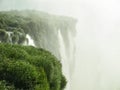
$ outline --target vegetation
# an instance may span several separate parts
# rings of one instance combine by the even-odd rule
[[[75,30],[76,20],[70,17],[61,16],[51,15],[47,13],[36,11],[32,11],[26,10],[24,11],[1,11],[0,14],[0,43],[1,41],[0,45],[0,90],[63,90],[65,87],[67,82],[65,78],[62,74],[61,65],[60,61],[57,59],[61,59],[59,51],[58,32],[59,31],[60,31],[64,41],[67,48],[65,49],[69,49],[69,38],[68,31],[74,34],[75,34]],[[27,41],[26,35],[29,34],[33,39],[37,48],[38,46],[40,49],[36,48],[29,46],[30,47],[25,46],[21,46],[19,45],[23,45],[25,41]],[[49,52],[51,52],[56,56],[54,56]],[[69,53],[69,50],[65,50],[68,51]]]
[[[11,39],[9,36],[5,36],[9,34],[5,33],[7,34],[4,34],[4,38],[3,38],[2,42],[9,42],[15,44],[23,44],[26,39],[26,34],[29,34],[33,39],[37,47],[41,47],[47,50],[52,52],[56,57],[60,59],[59,51],[59,47],[58,36],[57,37],[58,30],[60,30],[67,48],[68,48],[69,42],[68,37],[69,39],[68,32],[68,31],[73,33],[74,35],[75,31],[76,20],[70,17],[60,16],[53,15],[46,13],[38,11],[35,11],[25,10],[23,11],[4,11],[0,12],[0,29],[5,32],[12,32],[11,35]],[[1,33],[0,35],[1,37]],[[12,40],[9,40],[10,39]]]
[[[63,90],[66,84],[66,80],[64,76],[63,77],[61,69],[61,65],[60,61],[58,61],[56,57],[55,57],[49,52],[43,49],[38,49],[34,47],[30,46],[25,46],[17,45],[5,44],[1,43],[0,46],[0,90]]]

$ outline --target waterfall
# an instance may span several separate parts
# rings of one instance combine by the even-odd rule
[[[72,85],[72,74],[74,73],[75,59],[74,54],[75,56],[75,48],[74,43],[75,45],[75,39],[74,41],[75,37],[74,39],[73,35],[74,34],[69,31],[68,32],[69,44],[67,50],[66,48],[66,44],[65,46],[64,39],[65,39],[62,34],[60,29],[59,28],[57,35],[58,33],[58,39],[57,37],[59,45],[60,46],[59,51],[61,58],[62,67],[63,73],[67,79],[67,85],[65,90],[72,90],[71,87],[72,89],[71,83]],[[27,40],[25,41],[24,45],[27,45],[36,46],[34,42],[34,41],[29,34],[26,34],[26,36]],[[48,44],[50,43],[45,43]],[[70,51],[65,51],[68,50]]]
[[[60,29],[58,32],[59,43],[60,45],[60,53],[62,58],[61,59],[62,66],[63,72],[67,79],[67,83],[68,81],[66,88],[66,90],[70,90],[70,78],[69,67],[69,63],[67,59],[67,56],[65,52],[65,47],[62,35],[61,34]]]
[[[75,67],[74,69],[75,63],[75,55],[74,57],[75,53],[75,48],[74,43],[75,45],[75,40],[74,39],[76,38],[73,37],[73,33],[69,32],[71,31],[68,32],[69,44],[67,50],[66,48],[66,44],[65,46],[64,39],[65,39],[62,34],[60,29],[59,28],[57,35],[58,33],[58,39],[57,37],[59,45],[60,46],[59,51],[61,58],[62,67],[63,73],[67,79],[67,85],[65,89],[66,90],[73,90],[71,89],[72,87],[72,75],[74,72]],[[26,35],[27,40],[24,45],[28,45],[35,46],[34,40],[33,40],[29,34]],[[70,51],[65,51],[68,50]]]
[[[75,48],[74,43],[75,45],[74,41],[74,37],[73,37],[71,32],[69,30],[68,32],[69,44],[67,49],[66,48],[64,41],[64,39],[61,33],[61,30],[58,30],[58,36],[60,48],[61,61],[62,65],[63,72],[66,77],[68,82],[65,90],[73,90],[71,89],[72,87],[72,75],[74,72],[75,67],[74,69],[75,63],[75,56],[74,58],[75,53],[73,52],[75,52]],[[66,52],[66,50],[68,50],[70,51],[68,51]]]
[[[8,36],[8,42],[12,44],[12,36],[13,32],[7,31],[6,32]]]
[[[28,45],[35,46],[34,40],[33,40],[29,34],[27,34],[26,37],[27,40],[25,41],[24,45]]]

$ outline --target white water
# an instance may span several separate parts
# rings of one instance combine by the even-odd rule
[[[60,46],[60,53],[62,58],[61,62],[62,64],[63,74],[66,76],[67,80],[68,84],[67,82],[66,90],[70,90],[70,77],[69,66],[68,62],[69,64],[69,61],[65,52],[65,47],[62,35],[61,34],[60,30],[58,31],[58,35]]]
[[[9,39],[9,43],[13,44],[12,43],[12,36],[11,36],[13,33],[14,32],[6,31],[7,34]]]
[[[27,41],[26,40],[25,44],[31,46],[35,46],[35,45],[34,41],[29,34],[26,35]]]

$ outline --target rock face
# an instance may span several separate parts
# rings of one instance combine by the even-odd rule
[[[28,35],[32,38],[36,47],[43,48],[53,53],[63,64],[63,71],[66,75],[67,72],[67,78],[68,76],[70,80],[70,76],[72,73],[74,69],[74,62],[75,46],[74,39],[76,32],[76,22],[78,21],[70,17],[60,16],[53,15],[46,13],[37,11],[33,11],[25,10],[23,11],[4,11],[0,12],[0,41],[3,42],[14,44],[29,44]],[[62,41],[61,43],[60,38],[61,37]],[[64,47],[64,51],[63,48],[63,46]],[[59,36],[60,33],[60,37]],[[60,49],[61,47],[62,49]],[[69,80],[68,81],[69,83]]]
[[[31,11],[27,10],[25,11],[4,11],[0,12],[0,41],[3,42],[7,42],[15,44],[23,44],[25,42],[27,34],[31,36],[35,43],[36,47],[41,47],[50,51],[56,56],[60,59],[59,48],[58,33],[60,31],[63,38],[64,43],[67,48],[66,47],[66,52],[69,52],[70,42],[73,40],[69,40],[69,31],[74,38],[76,32],[75,28],[76,22],[76,20],[72,18],[68,17],[60,16],[51,15],[46,13],[35,11]],[[3,33],[5,34],[2,34]]]

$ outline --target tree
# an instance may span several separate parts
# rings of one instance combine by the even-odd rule
[[[58,61],[56,57],[55,57],[49,52],[45,50],[40,48],[40,49],[30,46],[13,45],[9,44],[5,44],[1,43],[0,46],[0,80],[4,80],[11,86],[13,85],[17,90],[21,89],[26,90],[32,89],[33,90],[63,90],[66,84],[66,80],[65,77],[62,76],[62,72],[61,67],[62,67],[60,61]]]

